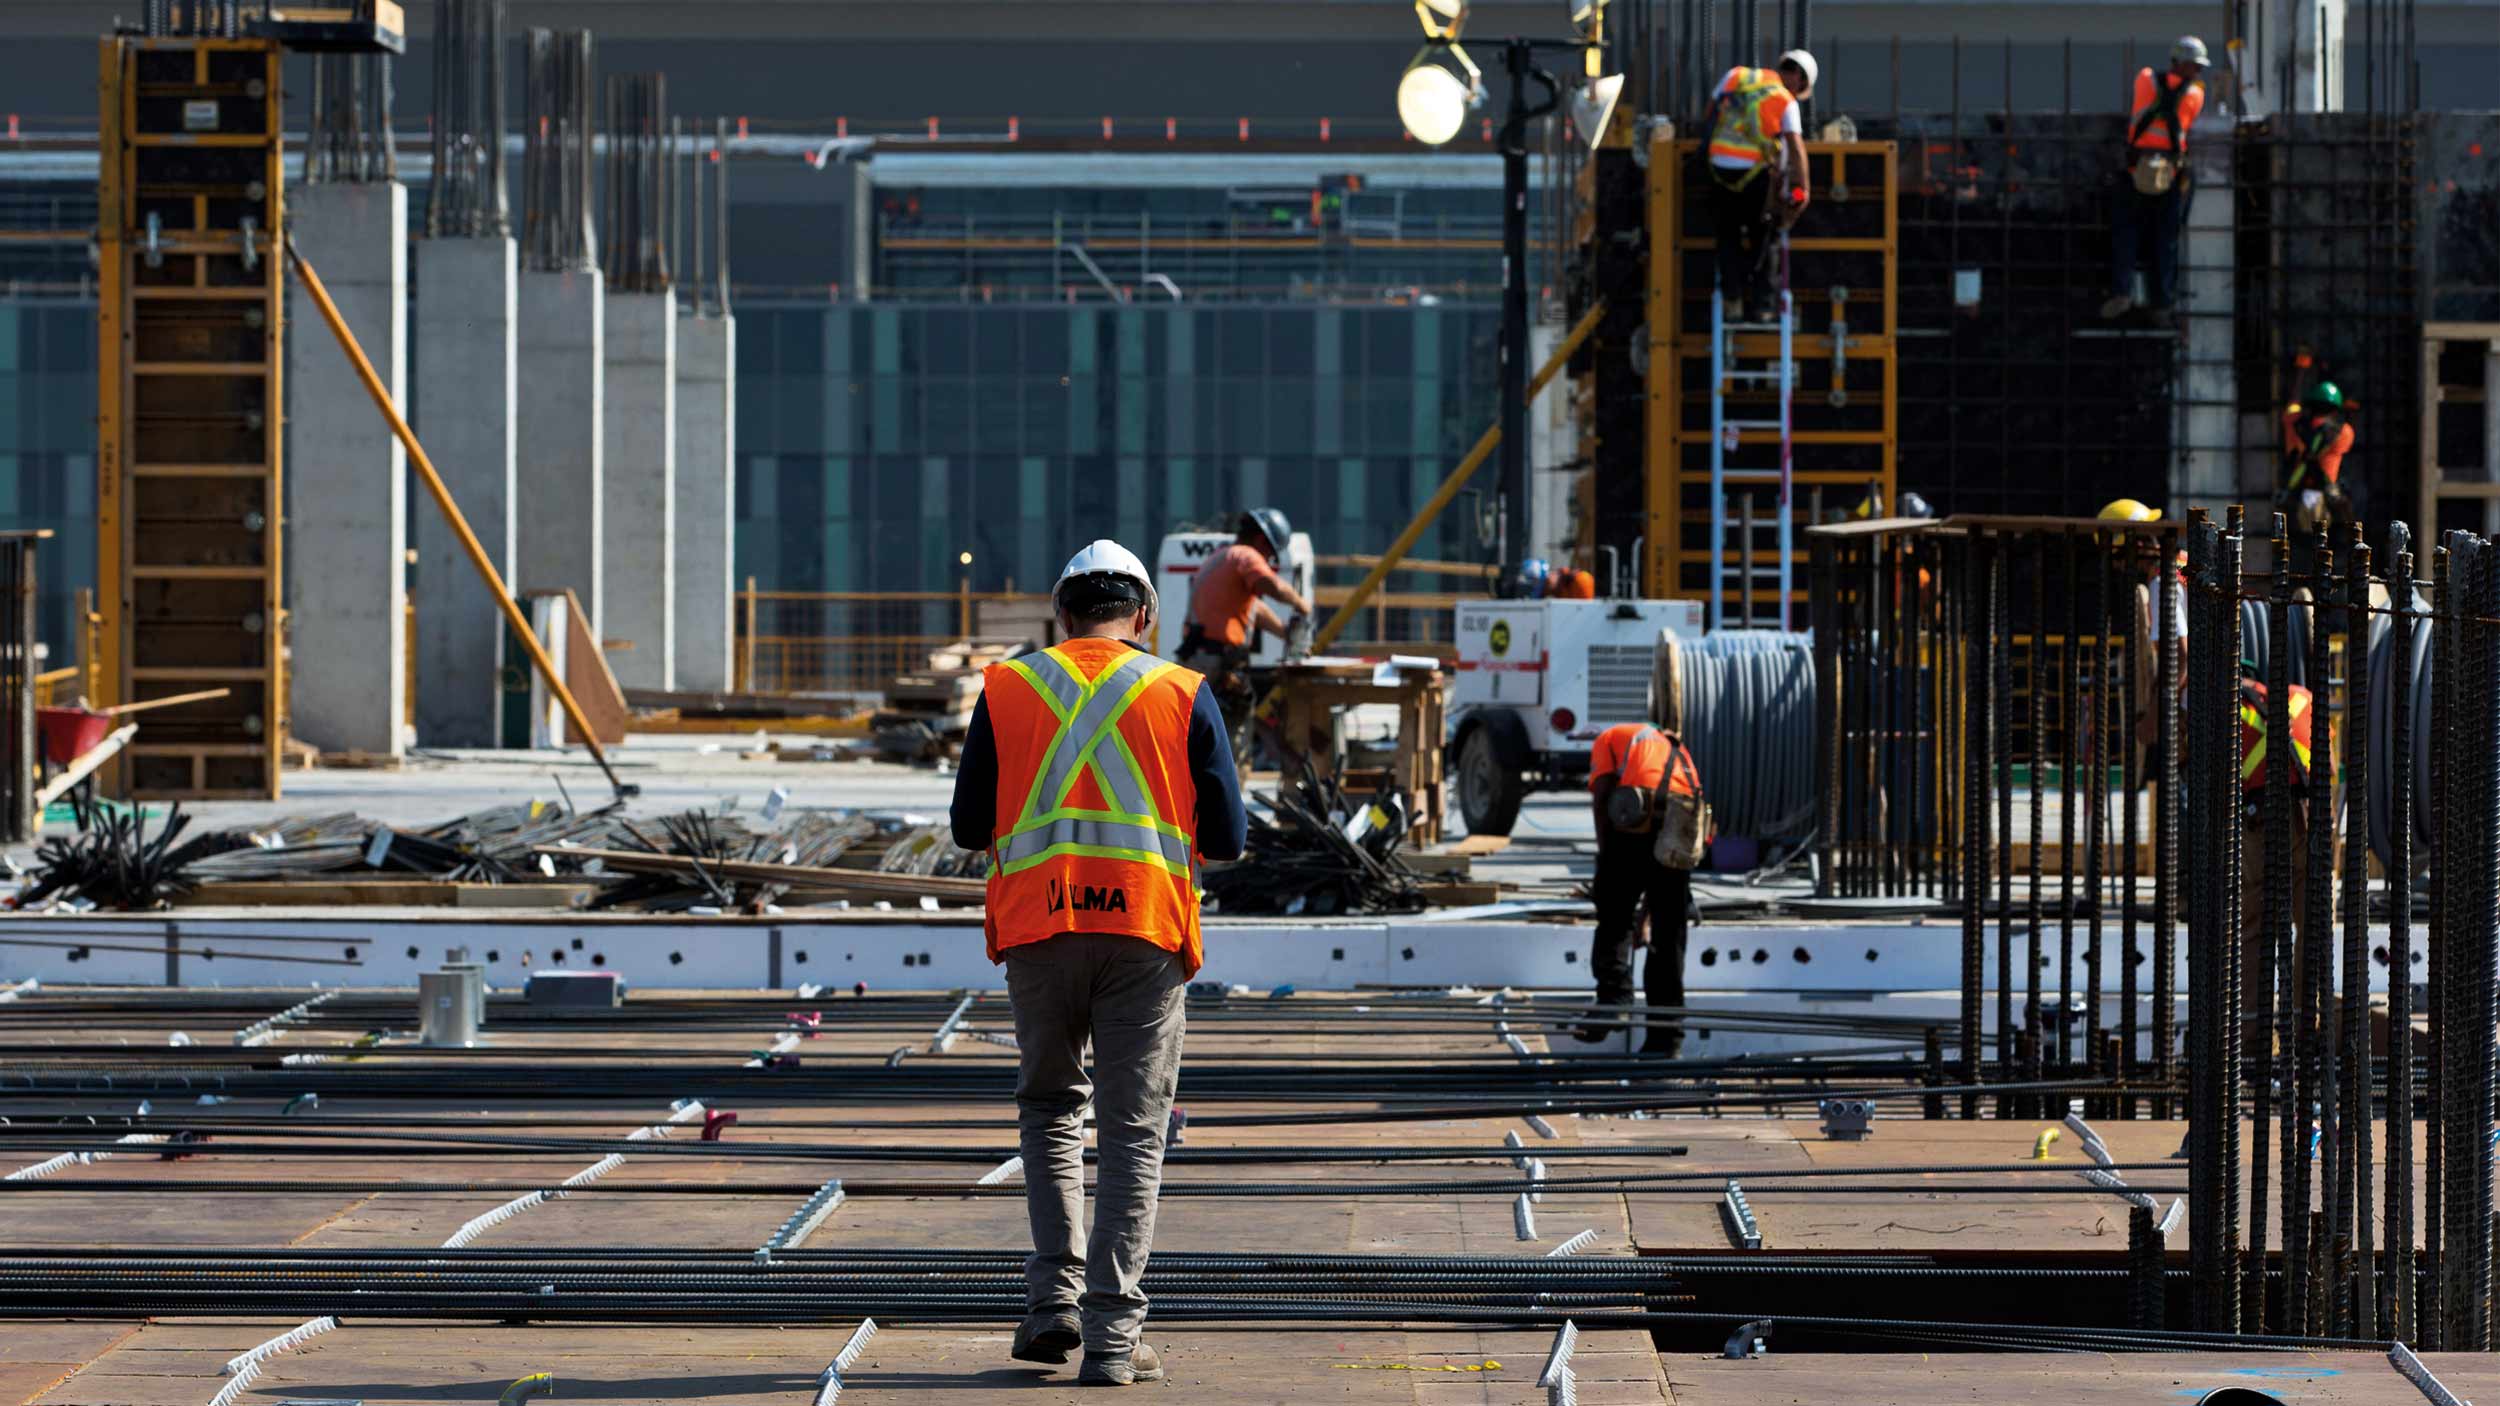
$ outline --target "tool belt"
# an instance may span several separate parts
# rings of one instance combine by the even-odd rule
[[[2136,159],[2132,167],[2132,179],[2137,193],[2146,196],[2162,196],[2170,192],[2177,183],[2178,167],[2173,157],[2167,153],[2147,151]]]

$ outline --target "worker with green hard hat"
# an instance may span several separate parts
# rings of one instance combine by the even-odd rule
[[[2353,518],[2350,497],[2340,478],[2343,462],[2354,443],[2353,410],[2342,388],[2333,380],[2320,380],[2305,401],[2291,402],[2283,414],[2285,452],[2278,507],[2289,519],[2295,537],[2307,538],[2335,534]]]

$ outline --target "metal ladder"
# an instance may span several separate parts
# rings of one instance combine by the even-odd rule
[[[1777,324],[1726,322],[1724,299],[1714,280],[1711,308],[1710,461],[1711,567],[1708,603],[1708,628],[1786,628],[1794,571],[1792,404],[1797,381],[1794,348],[1795,311],[1787,279],[1785,238],[1782,234]],[[1730,419],[1727,400],[1733,383],[1775,383],[1777,394],[1777,419]],[[1775,484],[1775,567],[1756,563],[1755,487]],[[1779,337],[1776,366],[1743,368],[1735,348],[1739,335],[1775,331]],[[1777,431],[1777,466],[1731,465],[1728,458],[1744,446],[1746,432]],[[1730,543],[1730,488],[1739,494],[1738,537]],[[1768,576],[1777,583],[1764,612],[1758,588]],[[1740,608],[1731,616],[1728,607],[1731,583]]]

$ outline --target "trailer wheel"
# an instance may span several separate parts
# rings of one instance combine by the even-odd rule
[[[1480,724],[1469,729],[1461,740],[1458,763],[1458,789],[1461,812],[1469,834],[1509,835],[1515,825],[1526,788],[1516,748],[1506,747],[1496,725]]]

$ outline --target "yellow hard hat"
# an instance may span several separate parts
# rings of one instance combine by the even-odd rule
[[[2106,504],[2098,513],[2098,519],[2133,522],[2150,522],[2159,521],[2162,515],[2160,511],[2132,498],[2122,498]]]

